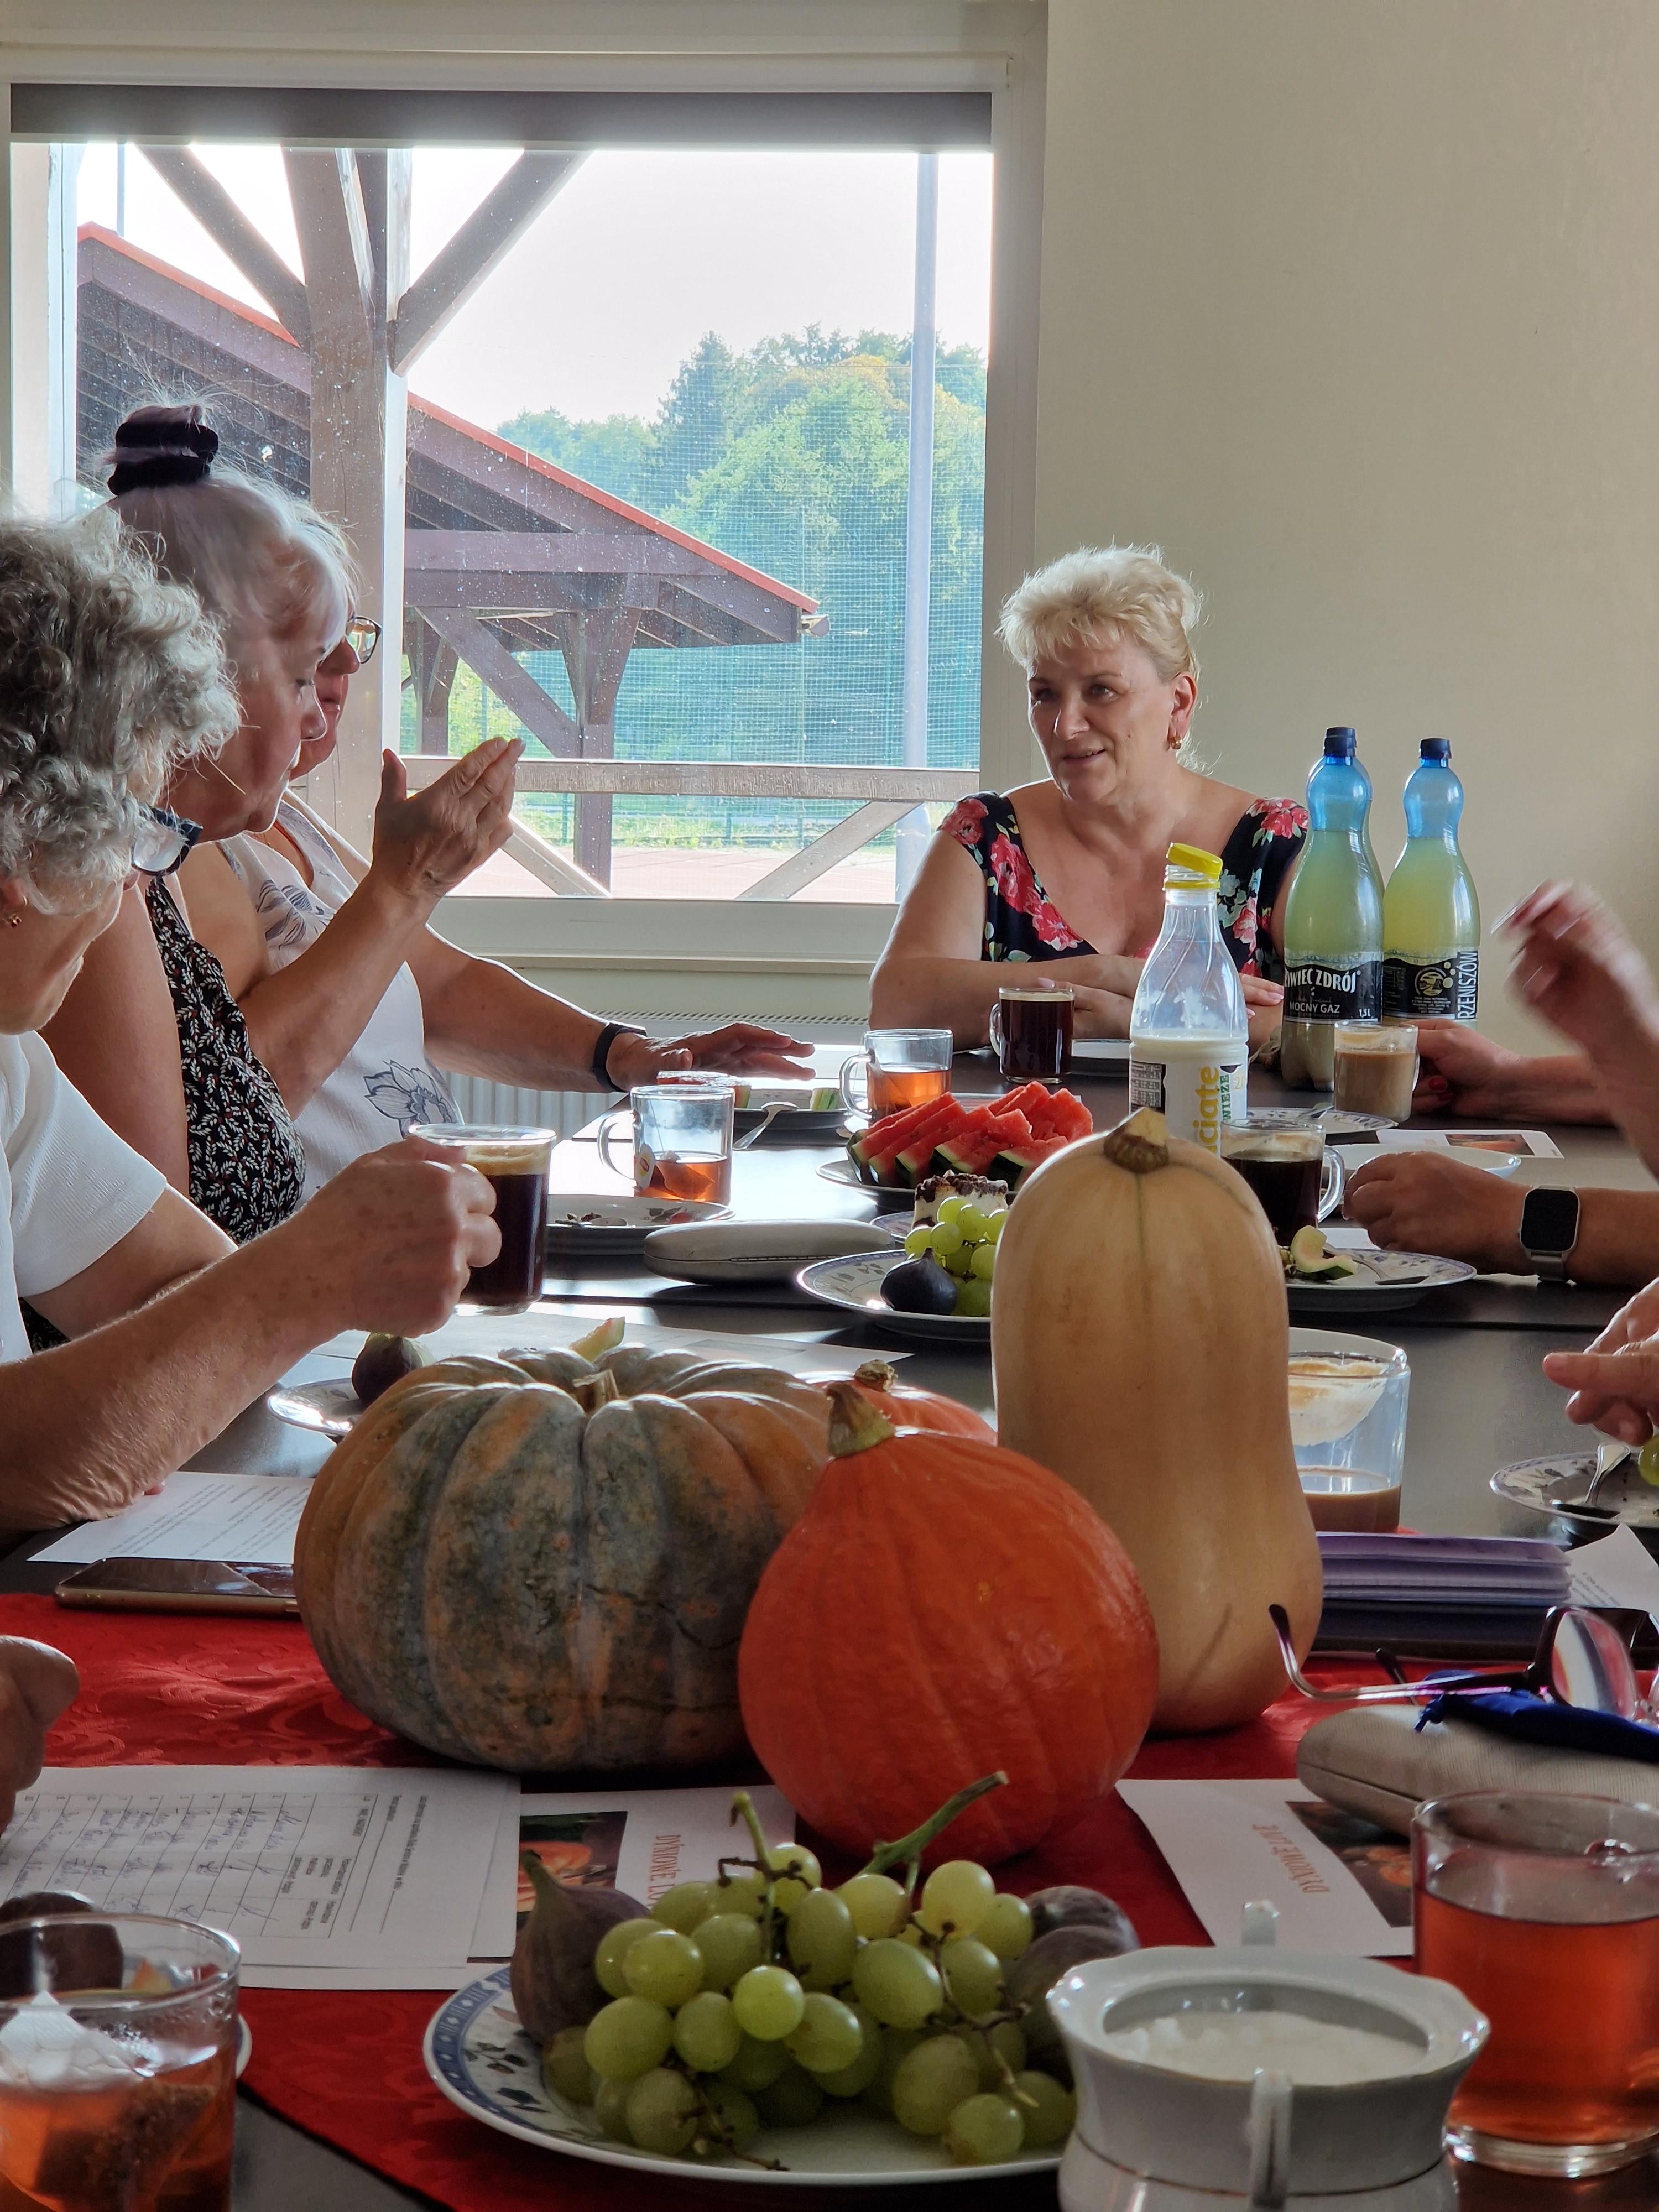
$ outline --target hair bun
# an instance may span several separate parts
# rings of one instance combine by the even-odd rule
[[[189,484],[206,479],[219,447],[219,435],[204,419],[200,405],[149,405],[132,410],[115,430],[113,465],[107,481],[109,495],[115,498],[135,488]]]

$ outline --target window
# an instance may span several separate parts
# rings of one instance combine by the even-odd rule
[[[401,679],[398,699],[362,700],[324,803],[358,836],[383,730],[431,776],[433,761],[502,732],[527,741],[514,842],[468,885],[476,896],[888,902],[944,806],[977,782],[991,158],[987,151],[422,149],[406,154],[201,143],[187,148],[92,143],[58,150],[75,225],[75,464],[80,497],[94,497],[115,424],[127,407],[158,395],[204,398],[234,465],[313,497],[364,547],[403,538],[403,605],[381,684]],[[933,374],[913,411],[910,364],[918,346]]]

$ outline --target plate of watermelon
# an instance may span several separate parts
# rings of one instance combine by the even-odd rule
[[[1051,1154],[1093,1131],[1090,1112],[1073,1094],[1034,1083],[971,1105],[952,1094],[882,1118],[854,1131],[847,1139],[848,1158],[820,1166],[821,1176],[884,1194],[905,1195],[928,1176],[949,1171],[1004,1179],[1013,1194],[1021,1179]]]

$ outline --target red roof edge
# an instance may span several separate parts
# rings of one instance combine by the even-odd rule
[[[817,611],[818,601],[658,518],[432,402],[410,393],[409,405],[503,459],[509,459],[611,511],[617,516],[704,558],[737,577],[810,613]],[[275,319],[191,276],[100,225],[88,222],[79,226],[77,240],[94,241],[293,346],[294,337]]]

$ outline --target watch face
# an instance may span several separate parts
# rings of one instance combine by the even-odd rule
[[[1570,1190],[1538,1188],[1528,1192],[1523,1205],[1520,1242],[1528,1252],[1565,1254],[1571,1247],[1577,1232],[1579,1206],[1577,1193]]]

